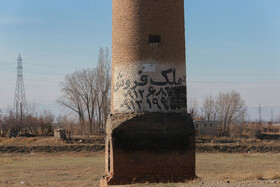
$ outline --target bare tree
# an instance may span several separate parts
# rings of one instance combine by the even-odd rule
[[[94,105],[94,100],[91,100],[92,97],[94,97],[90,90],[88,88],[89,84],[92,84],[93,80],[87,80],[89,79],[88,74],[92,74],[94,72],[91,70],[83,70],[81,71],[77,71],[70,75],[66,75],[64,82],[61,83],[61,91],[63,92],[63,96],[58,99],[57,102],[61,105],[77,113],[78,114],[81,125],[84,125],[86,120],[86,113],[87,111],[89,121],[91,127],[92,117],[91,118],[92,111],[90,110],[94,110],[94,107],[92,108],[89,106]]]
[[[14,137],[20,135],[26,135],[35,134],[35,135],[41,130],[42,133],[46,135],[53,130],[52,128],[52,124],[54,120],[54,115],[49,111],[44,111],[41,115],[37,116],[35,111],[30,114],[25,113],[19,118],[15,112],[11,109],[10,108],[3,116],[1,121],[2,121],[1,129],[4,131],[8,131],[7,137]]]
[[[53,131],[52,125],[54,121],[55,117],[54,116],[50,111],[44,110],[44,112],[40,115],[39,120],[40,118],[40,127],[42,134],[43,134],[47,135],[48,133]]]
[[[38,117],[33,115],[27,115],[24,120],[24,128],[23,128],[25,132],[25,134],[29,134],[30,133],[36,135],[37,133],[38,131],[39,133],[40,127],[40,122]]]
[[[110,90],[111,82],[110,67],[111,61],[108,48],[102,49],[104,48],[100,48],[99,50],[98,61],[98,65],[96,70],[97,80],[97,85],[98,97],[97,101],[98,109],[98,120],[100,127],[100,128],[105,129],[105,125],[107,120],[107,116],[109,112],[110,108],[110,101],[109,103],[110,97]]]
[[[104,125],[106,122],[109,105],[108,103],[110,86],[110,61],[109,52],[108,48],[100,48],[99,53],[98,61],[98,65],[96,68],[77,71],[70,75],[66,75],[64,82],[61,83],[61,90],[63,94],[57,101],[60,105],[69,109],[73,111],[78,114],[80,123],[83,128],[85,134],[86,130],[85,125],[88,124],[88,128],[90,132],[96,131],[101,128],[104,128]]]
[[[280,123],[280,115],[279,113],[276,117],[276,121],[274,122],[279,123]]]
[[[239,121],[244,121],[247,111],[247,107],[245,103],[244,99],[242,99],[240,94],[234,91],[232,91],[228,93],[219,93],[219,94],[216,101],[217,107],[218,108],[217,115],[219,119],[223,125],[224,129],[224,136],[226,133],[226,128],[227,128],[229,124],[235,123]]]
[[[28,100],[26,104],[26,110],[25,108],[26,112],[25,115],[28,115],[26,116],[31,115],[33,116],[36,115],[37,111],[37,106],[35,102],[34,101],[32,102]]]
[[[199,109],[198,104],[196,99],[192,98],[191,97],[188,101],[188,113],[190,113],[192,118],[194,119],[198,117],[199,115]]]
[[[8,131],[8,137],[15,136],[10,134],[13,134],[15,132],[16,132],[16,136],[21,129],[21,126],[19,121],[15,113],[11,109],[3,118],[3,124],[2,128],[6,131]]]
[[[69,115],[63,114],[65,115],[61,115],[57,116],[56,120],[59,125],[60,126],[61,126],[66,130],[66,134],[70,137],[72,133],[76,130],[77,130],[77,124],[75,120],[72,116],[68,114]]]
[[[202,114],[202,115],[205,119],[206,120],[210,121],[211,120],[215,121],[216,119],[217,121],[217,111],[218,109],[215,98],[214,97],[210,95],[211,96],[206,96],[202,104],[201,110]]]

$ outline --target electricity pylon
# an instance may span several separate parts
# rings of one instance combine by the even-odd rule
[[[17,75],[16,86],[14,100],[14,109],[16,113],[16,116],[19,117],[19,115],[22,119],[23,113],[27,112],[26,111],[27,102],[26,104],[26,102],[25,91],[23,78],[23,74],[22,59],[20,55],[20,53],[17,60]]]

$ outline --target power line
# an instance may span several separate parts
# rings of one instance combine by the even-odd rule
[[[25,65],[29,66],[27,65],[35,66],[33,65],[38,66],[42,66],[55,68],[60,67],[62,67],[57,65],[51,64],[36,63],[32,63],[28,62],[30,63],[25,63]],[[72,66],[68,64],[67,67],[76,68],[92,68],[91,65],[93,64],[86,64],[82,66],[72,65],[74,66]],[[0,60],[0,64],[3,65],[9,65],[14,66],[14,62],[8,63],[10,62],[1,62]]]
[[[24,80],[30,81],[43,82],[55,83],[59,83],[60,81],[44,80],[36,79],[26,79]]]
[[[15,79],[12,79],[8,80],[1,80],[0,83],[13,82],[17,80]]]
[[[60,76],[66,76],[66,74],[50,73],[42,72],[37,72],[27,71],[23,71],[26,73],[39,74],[53,75]]]

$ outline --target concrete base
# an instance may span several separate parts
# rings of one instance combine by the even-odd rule
[[[139,183],[169,183],[183,182],[195,178],[195,134],[193,122],[190,116],[182,113],[142,113],[140,114],[118,114],[112,115],[107,126],[106,149],[106,171],[107,175],[103,177],[103,185],[121,185]]]

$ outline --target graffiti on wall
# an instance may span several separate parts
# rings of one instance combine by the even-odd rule
[[[125,77],[122,72],[118,72],[114,86],[114,94],[124,94],[121,101],[118,102],[119,106],[117,107],[122,109],[120,110],[139,111],[146,109],[152,111],[163,111],[178,110],[186,108],[186,88],[185,84],[186,80],[186,77],[176,77],[176,69],[171,68],[161,71],[161,75],[158,79],[154,77],[148,72],[138,71],[138,76],[139,80],[132,80]]]

